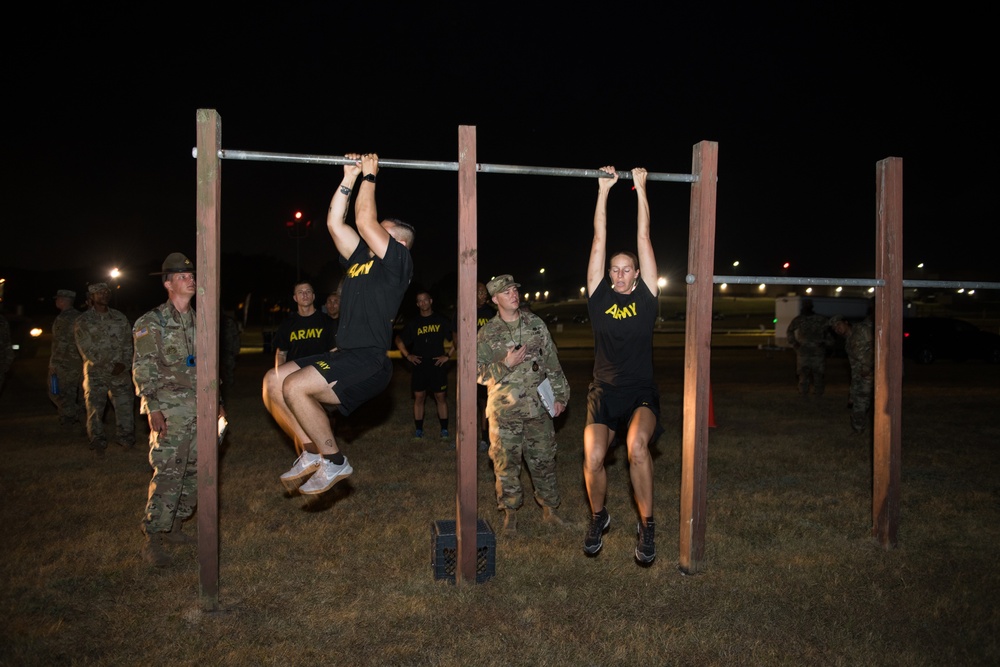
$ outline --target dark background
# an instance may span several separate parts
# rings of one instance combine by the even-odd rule
[[[543,4],[481,3],[368,3],[289,3],[235,11],[202,6],[28,8],[5,39],[8,152],[4,159],[7,212],[0,258],[6,308],[51,312],[53,291],[105,280],[112,266],[124,271],[116,290],[120,309],[141,312],[163,300],[162,286],[148,275],[173,250],[195,257],[195,116],[199,107],[219,110],[226,149],[326,155],[373,151],[388,159],[456,161],[458,125],[477,126],[479,163],[583,168],[644,166],[652,172],[690,173],[692,147],[702,139],[720,143],[716,274],[730,274],[737,259],[744,274],[872,278],[875,266],[875,162],[890,156],[904,159],[904,261],[908,278],[1000,280],[993,239],[997,205],[987,195],[996,179],[994,113],[988,103],[992,31],[984,17],[950,6],[807,4],[702,4],[696,9],[672,3]],[[313,279],[320,295],[334,288],[340,273],[323,219],[342,167],[223,161],[222,303],[229,308],[251,296],[252,310],[290,297],[297,273]],[[509,271],[529,290],[550,288],[555,296],[573,295],[584,281],[596,188],[590,179],[480,174],[478,185],[481,278]],[[378,214],[406,219],[417,227],[414,285],[430,288],[440,304],[454,299],[457,262],[457,179],[455,173],[386,169],[379,174]],[[681,291],[687,255],[689,185],[655,182],[648,187],[659,271]],[[611,192],[609,246],[634,249],[635,196],[624,181]],[[284,225],[298,209],[312,222],[306,236],[296,241]]]

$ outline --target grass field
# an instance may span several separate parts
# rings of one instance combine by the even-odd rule
[[[1000,456],[1000,367],[971,363],[904,367],[901,519],[898,548],[885,551],[871,537],[871,441],[849,436],[846,362],[830,359],[827,396],[807,402],[796,395],[793,356],[745,348],[712,350],[712,388],[717,427],[710,430],[706,568],[696,576],[682,575],[677,565],[683,350],[658,349],[654,363],[662,394],[664,434],[654,448],[658,561],[642,569],[633,560],[635,512],[628,492],[625,453],[616,449],[608,462],[611,527],[599,556],[587,559],[581,549],[588,514],[583,486],[581,437],[591,360],[588,350],[567,350],[561,356],[573,390],[568,413],[557,422],[562,515],[573,524],[561,530],[544,525],[529,492],[515,539],[497,536],[495,577],[483,584],[456,586],[433,578],[430,524],[455,517],[455,450],[437,438],[413,441],[408,373],[399,365],[389,391],[337,425],[339,440],[357,472],[349,479],[313,500],[283,491],[277,476],[291,465],[295,453],[262,409],[259,382],[270,360],[261,354],[242,355],[220,467],[220,612],[204,613],[200,607],[196,548],[176,548],[170,567],[155,571],[142,561],[139,525],[150,471],[143,451],[111,449],[102,461],[92,458],[80,433],[60,431],[45,392],[45,359],[18,360],[0,398],[0,523],[0,665],[307,665],[337,663],[370,665],[993,665],[1000,663],[1000,572],[1000,485],[996,478]],[[490,461],[478,453],[478,515],[498,528]]]

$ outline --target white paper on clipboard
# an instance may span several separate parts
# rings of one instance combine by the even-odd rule
[[[218,421],[218,441],[220,445],[222,442],[228,426],[228,422],[225,416],[219,416]]]
[[[551,384],[547,377],[543,382],[538,385],[537,389],[541,402],[547,410],[551,417],[555,418],[555,412],[554,407],[555,403],[554,394]]]

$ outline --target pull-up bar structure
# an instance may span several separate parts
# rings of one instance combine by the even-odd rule
[[[713,276],[718,158],[718,143],[703,140],[692,148],[692,174],[648,174],[649,180],[691,183],[690,222],[685,336],[682,455],[679,531],[679,568],[687,574],[698,573],[704,565],[707,499],[707,458],[713,283],[733,281],[733,277]],[[201,598],[205,610],[218,609],[218,455],[215,425],[218,406],[218,357],[221,160],[226,159],[341,165],[353,163],[348,158],[225,150],[221,146],[221,118],[214,109],[197,110],[197,218],[198,324],[196,350],[199,358],[198,388],[198,515]],[[885,547],[895,545],[899,511],[900,419],[902,304],[902,160],[890,157],[876,165],[876,280],[864,282],[876,288],[876,361],[873,496],[872,500],[873,534]],[[459,126],[457,163],[379,159],[380,166],[459,172],[458,335],[464,340],[475,339],[477,263],[477,173],[527,174],[594,178],[606,176],[597,170],[477,164],[476,158],[476,127]],[[457,374],[458,440],[456,583],[476,581],[476,487],[476,395],[474,346],[460,346]],[[630,172],[619,172],[620,178],[631,178]]]
[[[345,157],[223,150],[221,144],[221,118],[215,110],[197,111],[198,142],[192,153],[198,162],[198,241],[197,269],[201,278],[198,297],[200,302],[197,350],[211,364],[199,365],[199,424],[214,424],[218,401],[218,356],[208,356],[207,350],[217,350],[218,328],[221,163],[223,159],[331,165],[346,165],[355,162]],[[459,126],[459,161],[453,162],[379,159],[380,167],[459,172],[459,246],[458,335],[467,341],[475,338],[475,290],[478,279],[477,206],[476,175],[482,173],[511,174],[592,178],[611,177],[600,170],[487,164],[477,163],[475,126]],[[457,548],[456,582],[475,582],[477,561],[476,432],[476,371],[473,347],[461,346],[457,371],[458,426]],[[218,453],[214,429],[203,428],[198,431],[199,463],[199,550],[202,604],[209,611],[218,607],[218,502],[217,475]],[[695,147],[692,174],[647,173],[647,180],[689,183],[692,187],[692,226],[711,230],[704,237],[714,240],[715,194],[717,144],[704,141]],[[697,502],[682,503],[682,514],[695,514],[698,519],[681,521],[682,549],[695,546],[699,561],[703,554],[705,461],[703,454],[701,470],[695,477],[687,477],[686,489],[701,489]],[[695,394],[684,420],[695,419],[699,448],[704,450],[708,430],[708,358],[688,363],[697,373],[697,381],[691,387]],[[695,303],[705,322],[696,329],[691,328],[694,318],[688,318],[688,346],[695,339],[707,350],[711,329],[711,289]],[[682,557],[682,568],[697,570],[690,558]],[[618,172],[619,178],[632,179],[631,172]],[[691,526],[702,534],[691,534]]]

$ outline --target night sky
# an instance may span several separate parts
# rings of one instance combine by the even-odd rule
[[[890,156],[904,159],[904,264],[926,263],[926,278],[1000,280],[993,239],[998,207],[988,193],[996,182],[996,114],[989,103],[993,73],[986,17],[924,11],[911,4],[880,10],[826,2],[677,8],[671,3],[546,4],[484,3],[365,3],[274,4],[234,15],[219,9],[106,9],[78,5],[66,10],[32,8],[6,38],[8,145],[4,182],[8,213],[0,255],[0,269],[74,270],[87,281],[101,280],[112,266],[142,277],[172,251],[195,253],[195,117],[199,107],[219,110],[225,149],[328,155],[373,151],[388,159],[457,161],[458,125],[477,126],[479,163],[582,168],[643,166],[653,172],[690,173],[692,147],[702,139],[719,142],[716,274],[729,274],[737,258],[748,275],[778,275],[785,260],[793,276],[873,278],[875,263],[875,162]],[[227,161],[222,164],[223,253],[231,266],[257,267],[250,275],[223,267],[224,291],[244,291],[269,282],[291,293],[288,277],[269,268],[279,263],[296,267],[296,245],[283,224],[299,209],[314,221],[308,236],[298,243],[298,267],[309,276],[323,275],[335,257],[324,216],[342,167]],[[482,174],[478,178],[481,277],[507,272],[529,284],[544,265],[552,286],[584,283],[596,188],[590,179]],[[415,283],[444,285],[457,268],[457,174],[385,168],[379,175],[378,212],[415,224]],[[658,182],[649,184],[654,244],[661,273],[679,282],[685,273],[690,185]],[[610,194],[610,247],[634,247],[635,197],[624,180]]]

